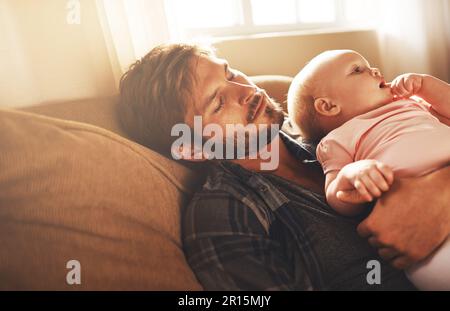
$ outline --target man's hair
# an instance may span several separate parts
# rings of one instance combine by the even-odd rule
[[[192,91],[196,78],[193,71],[194,62],[198,56],[203,55],[210,56],[214,54],[211,48],[189,44],[168,44],[155,47],[141,59],[136,61],[122,77],[120,83],[120,121],[126,132],[136,141],[165,155],[170,155],[171,146],[176,137],[171,137],[171,129],[175,124],[184,122],[187,106],[192,100]]]

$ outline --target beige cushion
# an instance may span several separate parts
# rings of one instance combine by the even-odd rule
[[[53,103],[29,107],[23,110],[53,117],[93,124],[121,135],[120,137],[97,127],[5,110],[0,110],[0,199],[0,289],[118,289],[131,290],[135,289],[178,290],[201,289],[186,263],[180,247],[180,210],[189,199],[192,192],[202,181],[204,176],[197,170],[190,170],[122,137],[128,137],[120,125],[116,97],[106,98]],[[280,102],[284,102],[292,78],[280,76],[257,76],[252,79]],[[69,287],[65,282],[67,261],[72,259],[80,260],[82,271],[82,285]]]
[[[187,189],[186,185],[194,186],[193,178],[187,170],[175,162],[166,159],[145,148],[103,129],[85,124],[54,119],[23,112],[0,110],[0,250],[0,289],[51,290],[81,289],[86,290],[195,290],[201,288],[186,262],[181,248],[180,233],[180,209],[186,202],[192,189]],[[81,285],[69,286],[66,282],[67,262],[74,259],[81,263]]]
[[[34,106],[22,108],[22,110],[41,114],[57,118],[76,121],[95,125],[111,131],[124,137],[129,138],[128,136],[122,128],[119,121],[119,116],[117,112],[118,100],[118,96],[111,96],[113,97],[98,98],[61,102],[49,102]]]

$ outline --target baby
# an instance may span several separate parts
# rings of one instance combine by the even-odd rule
[[[450,164],[450,128],[439,120],[450,119],[450,85],[432,76],[412,73],[401,75],[394,79],[392,83],[386,83],[379,70],[370,66],[367,60],[355,51],[347,50],[335,50],[325,52],[317,56],[306,65],[295,78],[288,92],[288,112],[293,125],[298,127],[306,140],[318,143],[316,153],[326,175],[325,193],[328,203],[339,213],[350,216],[360,213],[372,200],[381,196],[383,192],[388,191],[395,178],[420,176]],[[437,251],[421,263],[406,272],[417,288],[427,290],[450,289],[450,238]],[[356,190],[360,195],[359,203],[351,204],[340,200],[343,191]]]

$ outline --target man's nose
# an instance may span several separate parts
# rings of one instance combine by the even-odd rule
[[[235,94],[237,101],[240,105],[246,105],[250,103],[254,96],[257,91],[257,87],[252,85],[236,84],[234,88],[235,88]]]

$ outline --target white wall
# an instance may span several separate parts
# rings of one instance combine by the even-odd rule
[[[66,20],[68,11],[66,7],[68,1],[62,0],[48,0],[44,1],[24,0],[0,0],[0,106],[16,107],[57,100],[102,96],[106,96],[115,93],[115,86],[111,68],[102,32],[99,24],[94,0],[81,0],[81,25],[69,25]]]
[[[230,39],[215,43],[218,55],[227,59],[231,66],[240,70],[249,75],[266,74],[275,74],[295,76],[300,69],[311,59],[318,54],[326,50],[335,49],[353,49],[364,55],[373,66],[381,67],[382,64],[380,58],[378,40],[375,32],[368,30],[360,30],[362,31],[328,32],[308,33],[300,32],[287,35],[274,35],[267,37],[256,36],[243,39]]]

